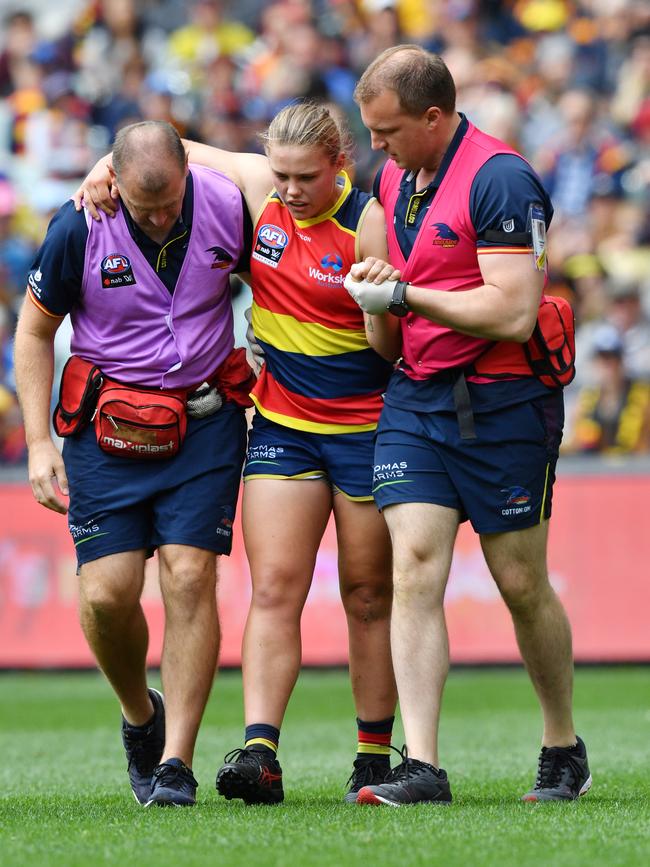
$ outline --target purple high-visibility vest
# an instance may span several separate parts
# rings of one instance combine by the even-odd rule
[[[190,165],[194,187],[192,225],[189,243],[173,295],[167,289],[130,235],[121,205],[114,219],[92,220],[87,213],[88,235],[80,300],[71,313],[73,332],[70,351],[98,365],[107,376],[124,382],[165,389],[186,388],[202,383],[220,364],[234,347],[233,319],[229,278],[243,251],[243,204],[239,189],[221,173],[196,165]]]

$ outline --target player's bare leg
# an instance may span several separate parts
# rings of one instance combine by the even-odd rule
[[[254,479],[246,482],[243,501],[243,523],[245,544],[251,570],[253,591],[243,642],[242,660],[246,730],[244,749],[238,748],[229,753],[217,774],[216,788],[226,799],[241,798],[248,804],[277,804],[283,800],[282,770],[276,756],[283,717],[300,669],[301,657],[300,619],[313,575],[318,548],[331,510],[331,490],[323,480]]]
[[[320,480],[289,480],[255,479],[246,482],[242,506],[244,539],[252,577],[252,598],[244,635],[242,659],[246,724],[265,722],[280,729],[288,701],[298,676],[301,659],[300,618],[311,583],[319,545],[331,511],[332,497],[329,485]]]
[[[364,786],[383,782],[390,768],[390,748],[397,696],[390,649],[390,616],[392,604],[392,552],[386,523],[373,502],[352,501],[339,492],[334,498],[334,511],[337,531],[340,591],[347,619],[349,642],[349,667],[357,717],[358,742],[348,790],[344,798],[347,803],[355,803],[359,790]]]
[[[390,651],[390,617],[392,602],[392,554],[389,534],[384,520],[373,503],[352,502],[339,493],[334,500],[334,506],[339,554],[339,573],[341,594],[348,623],[351,684],[358,716],[368,720],[382,719],[394,713],[397,698]]]

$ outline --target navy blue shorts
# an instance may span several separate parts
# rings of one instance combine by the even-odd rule
[[[244,481],[259,478],[290,479],[324,479],[349,499],[363,501],[372,501],[372,469],[375,431],[368,431],[340,434],[319,434],[294,429],[272,422],[256,411],[250,433],[244,473]]]
[[[156,547],[166,544],[181,544],[209,550],[221,554],[229,554],[232,546],[232,530],[246,445],[246,423],[243,410],[229,403],[214,415],[203,419],[188,418],[187,434],[180,451],[175,457],[161,460],[140,460],[110,455],[99,449],[93,426],[64,441],[63,454],[70,490],[68,521],[79,565],[115,553],[145,549],[151,554]]]
[[[476,440],[460,440],[457,416],[452,412],[420,413],[384,405],[378,428],[373,479],[373,494],[380,509],[399,502],[430,503],[457,509],[463,521],[468,519],[477,533],[495,533],[522,529],[539,523],[551,515],[553,482],[564,420],[563,397],[560,389],[537,398],[488,413],[475,414]]]

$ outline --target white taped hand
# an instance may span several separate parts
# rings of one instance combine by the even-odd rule
[[[355,280],[349,272],[344,280],[344,286],[351,296],[363,311],[371,315],[386,313],[388,306],[391,301],[397,281],[386,280],[379,284],[374,283],[363,280]]]
[[[254,361],[259,366],[263,365],[265,360],[264,352],[261,346],[256,340],[252,324],[252,308],[248,307],[244,312],[244,316],[248,324],[246,331],[246,339]]]

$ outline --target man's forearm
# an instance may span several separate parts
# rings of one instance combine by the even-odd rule
[[[26,440],[28,447],[37,442],[51,438],[50,427],[50,410],[54,365],[54,351],[52,341],[19,329],[16,334],[15,347],[15,370],[18,395],[22,411],[25,429]]]

